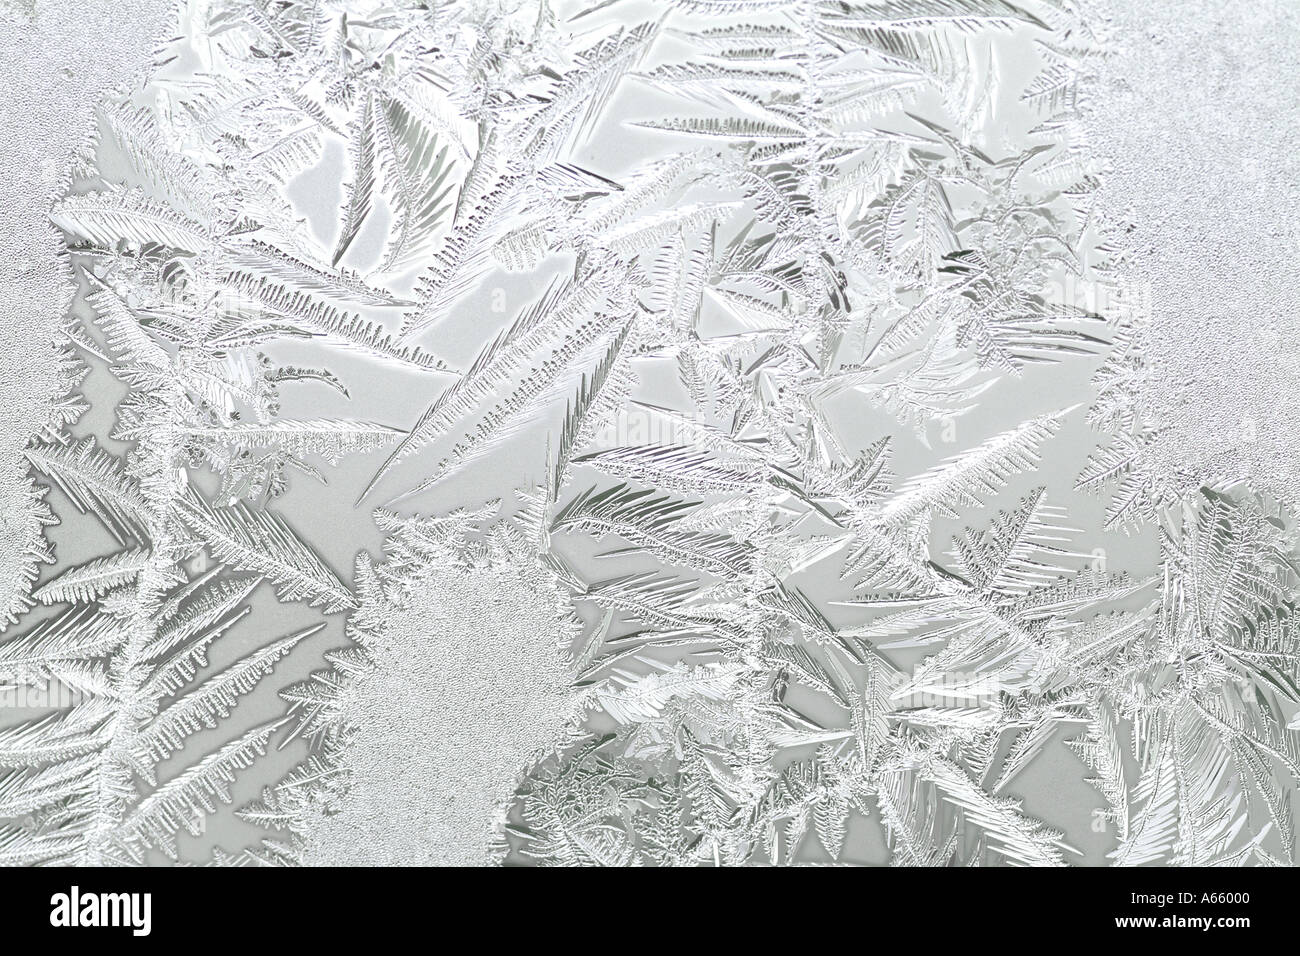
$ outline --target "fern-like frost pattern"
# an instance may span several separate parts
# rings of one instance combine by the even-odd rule
[[[82,529],[99,550],[41,539],[0,642],[5,684],[64,688],[72,701],[0,727],[0,861],[52,863],[725,865],[827,863],[919,865],[1292,865],[1300,724],[1297,533],[1288,504],[1238,481],[1162,471],[1143,412],[1143,315],[1123,299],[1122,229],[1098,213],[1103,180],[1077,114],[1103,50],[1092,15],[1067,0],[628,0],[598,4],[521,0],[408,3],[186,0],[147,80],[106,100],[51,212],[77,294],[59,337],[68,392],[51,427],[27,447],[36,522]],[[336,525],[374,536],[342,559]]]

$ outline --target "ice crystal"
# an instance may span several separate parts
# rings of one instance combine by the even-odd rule
[[[25,453],[61,518],[97,523],[103,548],[51,568],[26,601],[40,607],[0,640],[0,670],[13,683],[59,680],[78,692],[73,705],[0,730],[1,857],[10,862],[139,862],[183,856],[239,780],[262,788],[238,815],[254,836],[215,844],[215,863],[892,864],[1292,863],[1296,747],[1296,526],[1287,502],[1160,458],[1147,357],[1158,331],[1126,296],[1124,226],[1100,201],[1101,169],[1081,116],[1104,60],[1105,20],[1068,2],[679,0],[671,4],[522,2],[404,3],[190,0],[142,89],[108,99],[53,211],[79,292],[62,339],[71,390],[56,426]],[[382,535],[382,559],[361,551],[349,580],[339,562],[343,526]],[[1039,801],[1034,773],[1069,764],[1075,800]],[[258,721],[246,701],[278,690],[285,712]],[[113,379],[116,403],[107,425],[93,383]],[[275,602],[296,605],[303,627],[275,627]],[[274,741],[289,748],[296,766],[264,756]]]
[[[1300,486],[1289,452],[1297,436],[1295,335],[1300,281],[1294,265],[1300,198],[1294,128],[1275,108],[1300,96],[1300,53],[1286,39],[1296,26],[1297,10],[1286,3],[1270,3],[1234,12],[1206,2],[1169,6],[1135,0],[1098,6],[1096,18],[1107,15],[1108,56],[1096,66],[1100,74],[1087,119],[1108,168],[1102,197],[1108,216],[1124,222],[1122,279],[1150,327],[1146,347],[1148,423],[1155,432],[1148,443],[1155,467],[1191,482],[1206,475],[1243,478],[1295,501]],[[1194,67],[1199,82],[1190,86],[1183,79]]]
[[[50,400],[68,386],[62,376],[70,371],[51,342],[68,298],[57,233],[47,221],[48,198],[58,190],[70,154],[92,114],[94,98],[102,88],[123,83],[144,66],[154,35],[161,29],[170,3],[140,3],[128,11],[90,10],[59,0],[38,4],[23,2],[0,4],[0,48],[8,106],[0,123],[0,171],[8,187],[10,210],[0,242],[0,280],[5,290],[5,322],[0,331],[0,372],[7,384],[0,410],[0,526],[6,546],[0,558],[0,630],[14,622],[12,617],[29,606],[27,598],[40,567],[54,559],[41,533],[49,516],[43,492],[29,482],[22,450],[30,434],[45,427],[51,417]],[[55,407],[53,427],[58,428],[60,409]]]
[[[334,665],[347,679],[346,690],[328,704],[332,718],[325,731],[345,757],[336,775],[307,783],[293,778],[267,794],[262,806],[243,812],[252,819],[294,806],[293,828],[301,837],[300,861],[313,865],[480,865],[488,862],[508,800],[523,769],[563,735],[576,707],[562,656],[581,630],[564,593],[517,530],[501,523],[480,531],[454,515],[389,523],[388,561],[376,567],[360,566],[357,580],[367,582],[352,634],[360,651],[341,652]],[[333,689],[332,681],[322,680],[287,693],[305,711]]]

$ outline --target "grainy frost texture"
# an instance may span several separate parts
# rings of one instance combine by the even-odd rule
[[[1160,433],[1155,449],[1163,468],[1182,471],[1192,480],[1206,474],[1246,478],[1293,501],[1300,495],[1300,479],[1294,455],[1300,413],[1296,343],[1300,330],[1300,132],[1291,106],[1300,98],[1300,8],[1289,2],[1261,3],[1242,9],[1211,3],[1166,4],[1133,0],[1115,6],[1110,41],[1114,53],[1105,65],[1089,117],[1111,168],[1105,179],[1108,212],[1128,225],[1129,281],[1142,289],[1150,308],[1149,364],[1152,370],[1149,412]]]
[[[33,92],[44,112],[5,121],[19,139],[56,114],[68,146],[40,141],[49,177],[18,205],[38,295],[16,297],[3,334],[20,345],[0,450],[8,624],[0,635],[0,860],[10,864],[422,865],[1293,865],[1300,753],[1300,576],[1291,421],[1296,136],[1277,104],[1295,99],[1289,8],[1052,0],[400,0],[186,0],[149,22],[143,8],[112,22],[139,50],[139,70]],[[14,53],[61,71],[77,35],[40,2],[1,13]]]
[[[40,491],[30,483],[22,450],[30,433],[46,425],[50,402],[59,392],[59,366],[52,340],[70,294],[57,233],[48,220],[49,203],[65,173],[72,150],[87,131],[95,101],[103,89],[123,82],[146,68],[154,37],[165,28],[170,2],[143,2],[117,12],[102,4],[90,9],[68,2],[7,2],[0,2],[0,58],[4,62],[5,107],[0,116],[0,172],[6,185],[8,213],[0,238],[0,281],[5,291],[4,320],[0,328],[0,373],[7,384],[0,406],[0,529],[6,546],[0,556],[0,628],[12,622],[12,615],[24,609],[38,565],[52,559],[41,532],[48,513]]]
[[[339,721],[350,785],[344,801],[311,805],[298,824],[309,840],[302,860],[312,865],[481,865],[489,862],[495,827],[524,769],[565,733],[574,709],[568,674],[560,655],[581,630],[557,581],[537,562],[534,544],[502,524],[482,532],[473,517],[460,512],[444,518],[384,524],[391,533],[389,562],[357,576],[368,583],[353,634],[360,651],[339,663],[357,674],[340,700]]]

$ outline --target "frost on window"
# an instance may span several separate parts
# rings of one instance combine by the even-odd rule
[[[730,0],[398,3],[189,0],[142,78],[102,98],[50,211],[73,304],[57,322],[62,395],[24,455],[29,549],[14,556],[13,623],[0,634],[0,677],[18,707],[0,721],[0,859],[8,863],[516,864],[1292,864],[1297,741],[1296,519],[1272,488],[1168,466],[1150,410],[1150,311],[1130,270],[1127,223],[1112,210],[1088,98],[1105,96],[1109,22],[1067,0]]]

